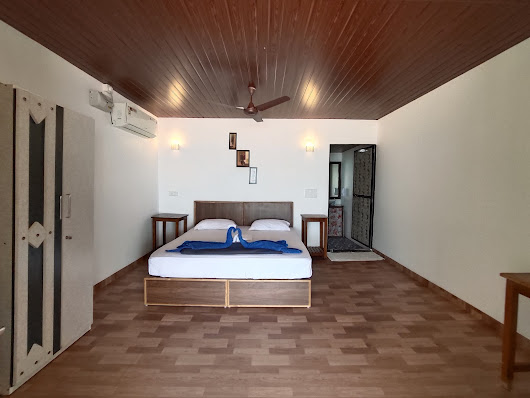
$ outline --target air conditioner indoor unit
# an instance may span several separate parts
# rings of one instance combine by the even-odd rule
[[[157,121],[146,113],[134,106],[132,106],[128,103],[114,103],[114,106],[112,110],[112,123],[114,126],[137,135],[147,138],[152,138],[156,137],[156,133]]]

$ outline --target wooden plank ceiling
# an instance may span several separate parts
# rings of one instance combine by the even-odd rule
[[[0,0],[0,18],[7,23],[101,81],[111,84],[115,90],[160,117],[245,117],[242,111],[213,104],[218,103],[246,106],[249,100],[247,85],[252,80],[257,88],[253,103],[259,104],[284,95],[291,97],[291,101],[262,112],[263,118],[323,118],[378,119],[494,56],[530,36],[530,0],[361,0],[357,1],[315,0],[147,0]]]

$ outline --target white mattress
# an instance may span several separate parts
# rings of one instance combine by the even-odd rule
[[[249,279],[299,279],[310,278],[312,274],[312,263],[310,255],[295,231],[248,231],[248,227],[240,227],[244,239],[250,236],[252,241],[259,240],[286,240],[289,247],[301,249],[303,253],[289,254],[249,254],[227,255],[187,255],[176,252],[166,252],[165,249],[174,249],[186,240],[215,241],[222,242],[226,241],[226,230],[191,230],[174,240],[161,247],[151,254],[148,263],[148,273],[153,276],[183,278]]]

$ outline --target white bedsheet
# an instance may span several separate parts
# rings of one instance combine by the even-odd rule
[[[176,252],[166,252],[165,249],[174,249],[186,240],[217,241],[223,243],[226,239],[226,230],[191,230],[153,252],[148,261],[148,271],[150,275],[164,277],[189,278],[245,279],[299,279],[310,278],[312,274],[312,263],[310,255],[297,234],[293,229],[289,231],[248,231],[248,227],[241,227],[243,238],[251,237],[251,240],[286,240],[290,247],[301,249],[303,253],[293,254],[249,254],[227,255],[186,255]]]

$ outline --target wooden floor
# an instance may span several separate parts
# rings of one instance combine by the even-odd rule
[[[143,302],[143,278],[146,274],[145,267],[138,268],[98,292],[95,301],[95,321],[92,330],[12,396],[16,398],[47,397],[116,397],[396,397],[410,398],[417,397],[530,397],[530,374],[517,374],[512,392],[505,391],[499,382],[501,341],[493,331],[432,291],[417,285],[407,276],[385,262],[332,263],[326,260],[318,260],[314,263],[313,308],[281,309],[144,307]],[[521,352],[520,357],[530,358],[530,352]]]

